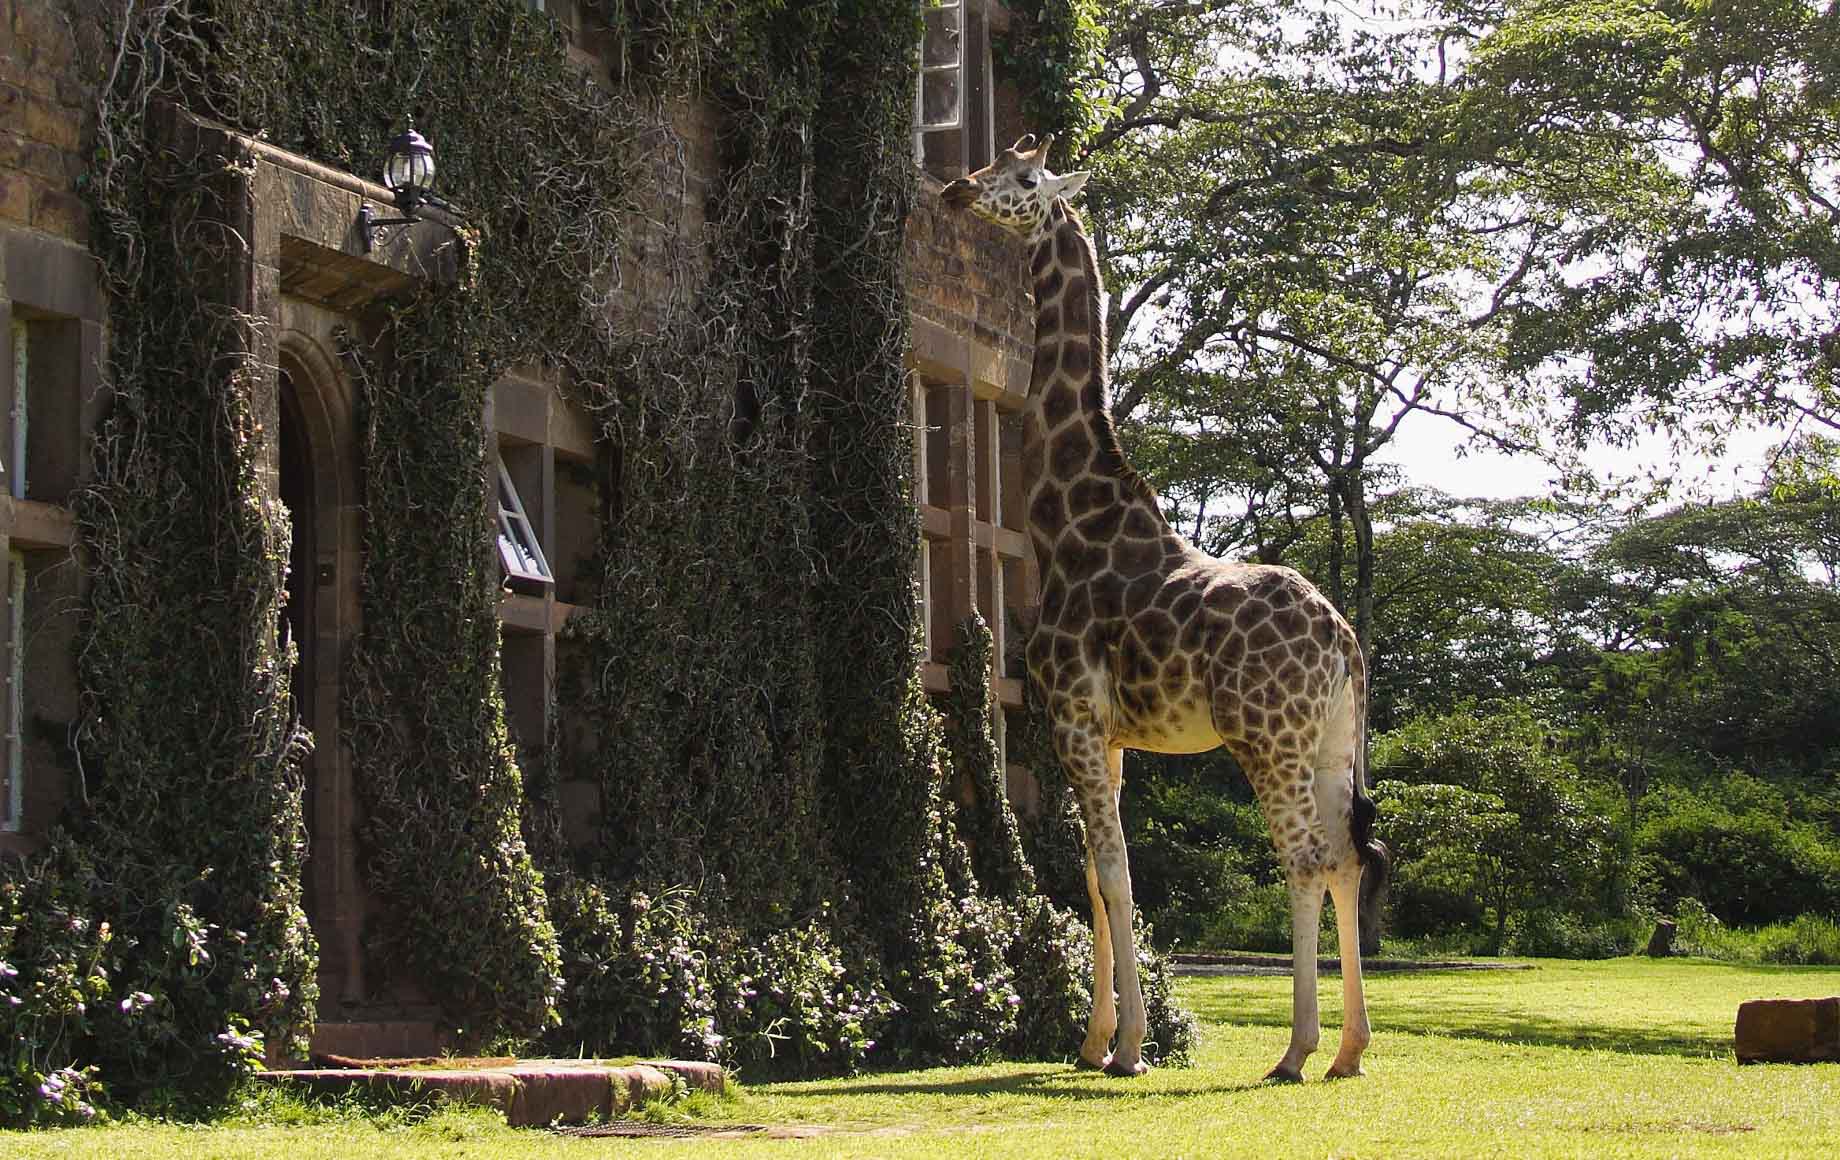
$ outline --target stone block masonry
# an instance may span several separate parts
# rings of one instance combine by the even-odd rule
[[[1803,1063],[1840,1062],[1840,996],[1820,999],[1793,1000],[1789,999],[1755,1000],[1741,1004],[1736,1020],[1735,1051],[1739,1063],[1778,1062]]]
[[[82,56],[63,6],[40,0],[0,0],[0,222],[29,228],[82,244],[88,242],[88,208],[75,191],[75,178],[82,168],[95,93],[79,65]]]

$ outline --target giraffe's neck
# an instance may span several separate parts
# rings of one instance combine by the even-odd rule
[[[1076,213],[1058,198],[1035,241],[1031,264],[1037,308],[1036,346],[1028,409],[1025,413],[1023,461],[1030,502],[1028,524],[1042,574],[1080,568],[1080,561],[1093,557],[1093,548],[1110,541],[1128,516],[1140,528],[1146,516],[1159,528],[1167,528],[1154,494],[1124,459],[1108,407],[1107,346],[1099,275],[1092,246]]]

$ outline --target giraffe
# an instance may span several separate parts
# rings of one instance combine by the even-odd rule
[[[1298,1082],[1320,1035],[1316,973],[1319,921],[1325,891],[1332,897],[1343,969],[1344,1019],[1329,1078],[1357,1076],[1369,1037],[1356,927],[1365,867],[1369,894],[1387,873],[1387,851],[1373,836],[1375,808],[1364,787],[1366,668],[1354,631],[1330,602],[1304,578],[1288,568],[1221,561],[1199,551],[1169,525],[1152,490],[1125,461],[1111,417],[1101,285],[1092,244],[1068,200],[1086,184],[1087,172],[1054,175],[1045,168],[1053,136],[1036,145],[1031,134],[1004,151],[992,164],[944,187],[942,198],[1027,240],[1037,317],[1034,364],[1024,422],[1023,474],[1028,492],[1028,530],[1042,579],[1040,615],[1027,643],[1027,666],[1047,705],[1054,748],[1080,803],[1086,832],[1086,878],[1094,925],[1094,1004],[1077,1062],[1116,1075],[1142,1075],[1145,1014],[1133,942],[1132,891],[1119,807],[1124,749],[1193,754],[1224,745],[1250,778],[1286,875],[1293,923],[1293,1022],[1289,1045],[1267,1080]]]

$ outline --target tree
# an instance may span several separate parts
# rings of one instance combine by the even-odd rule
[[[1781,481],[1749,497],[1681,507],[1631,520],[1596,544],[1586,564],[1600,576],[1588,615],[1598,623],[1599,654],[1594,671],[1579,672],[1586,709],[1608,741],[1647,763],[1658,751],[1671,750],[1708,763],[1812,771],[1840,749],[1840,715],[1835,712],[1833,689],[1840,686],[1840,574],[1835,567],[1836,529],[1840,529],[1840,490],[1824,482],[1832,473],[1834,444],[1814,439],[1780,457]]]
[[[1378,496],[1371,505],[1375,521],[1369,705],[1370,731],[1392,730],[1415,716],[1449,713],[1466,700],[1550,700],[1546,655],[1560,640],[1553,601],[1577,566],[1563,555],[1549,528],[1555,516],[1554,505],[1527,501],[1462,501],[1430,489],[1401,489]],[[1325,557],[1324,521],[1315,523],[1292,557],[1307,572]]]
[[[1239,536],[1265,560],[1284,552],[1302,496],[1331,523],[1324,585],[1371,642],[1375,458],[1413,416],[1438,415],[1501,447],[1560,456],[1563,445],[1663,425],[1687,438],[1715,439],[1735,416],[1836,422],[1836,107],[1836,15],[1800,1],[1660,0],[1656,3],[1426,0],[1376,29],[1337,8],[1279,0],[1136,1],[1110,9],[1095,108],[1110,109],[1077,163],[1092,165],[1095,236],[1111,282],[1118,411],[1133,446],[1191,526]],[[1167,441],[1190,434],[1199,446],[1171,455]]]
[[[1514,366],[1524,374],[1542,373],[1565,392],[1577,427],[1617,414],[1709,432],[1734,419],[1802,420],[1840,432],[1840,235],[1840,188],[1840,7],[1806,0],[1655,0],[1639,4],[1586,0],[1447,5],[1473,26],[1491,26],[1475,41],[1468,103],[1475,115],[1512,131],[1590,140],[1651,179],[1630,205],[1595,200],[1574,205],[1564,266],[1546,271],[1513,322]]]
[[[1389,831],[1402,839],[1402,882],[1409,881],[1412,860],[1434,854],[1448,866],[1456,848],[1467,852],[1479,898],[1492,916],[1492,953],[1503,953],[1514,916],[1559,904],[1578,912],[1604,914],[1614,909],[1621,892],[1610,854],[1614,847],[1612,827],[1591,804],[1574,768],[1548,744],[1547,727],[1523,706],[1505,706],[1487,710],[1466,708],[1439,718],[1423,718],[1377,740],[1374,766],[1388,792],[1378,795]],[[1423,819],[1411,815],[1420,809],[1430,812]]]

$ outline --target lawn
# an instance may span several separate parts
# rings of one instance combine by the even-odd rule
[[[1321,1083],[1333,1047],[1340,992],[1331,978],[1323,988],[1325,1041],[1302,1087],[1262,1086],[1257,1080],[1282,1052],[1289,1022],[1289,980],[1269,977],[1194,978],[1183,982],[1182,996],[1203,1021],[1205,1037],[1194,1068],[1158,1070],[1140,1081],[1113,1080],[1041,1063],[876,1074],[832,1081],[749,1085],[738,1098],[698,1110],[706,1120],[800,1128],[802,1138],[667,1140],[562,1139],[543,1132],[510,1130],[482,1111],[449,1110],[422,1117],[270,1104],[210,1127],[143,1123],[32,1134],[0,1132],[0,1156],[197,1158],[490,1157],[686,1156],[773,1157],[1380,1156],[1832,1156],[1840,1097],[1840,1065],[1736,1067],[1731,1056],[1731,1028],[1738,1002],[1754,997],[1813,997],[1840,993],[1840,969],[1750,967],[1687,961],[1622,960],[1604,963],[1543,962],[1533,971],[1386,975],[1368,980],[1375,1035],[1363,1080]]]

